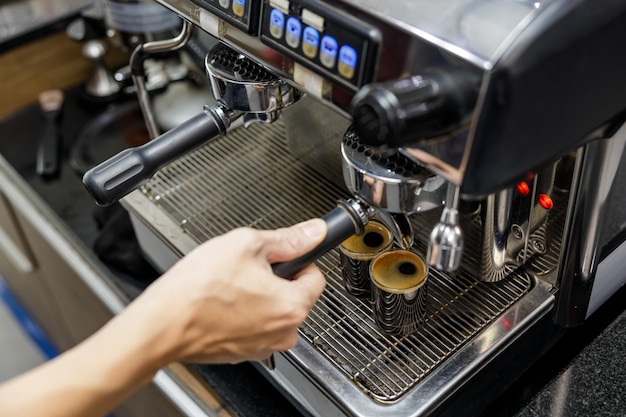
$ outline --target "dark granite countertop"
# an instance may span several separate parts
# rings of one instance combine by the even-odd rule
[[[516,415],[516,417],[531,417],[552,416],[557,417],[626,416],[626,313],[622,313],[604,329],[605,330],[592,341],[553,378],[539,390]],[[622,308],[626,305],[623,297],[612,301],[621,304]]]

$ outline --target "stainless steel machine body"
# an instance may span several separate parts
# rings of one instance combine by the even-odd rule
[[[233,129],[226,138],[206,145],[162,168],[150,182],[124,199],[147,256],[163,271],[201,242],[239,226],[276,228],[325,213],[340,198],[352,195],[380,209],[409,216],[415,233],[413,249],[425,256],[431,246],[431,233],[450,212],[465,238],[463,256],[457,271],[430,269],[427,319],[416,333],[400,338],[383,333],[373,322],[370,304],[347,295],[342,284],[336,249],[316,261],[328,279],[328,288],[301,328],[299,342],[291,351],[275,354],[271,369],[258,367],[307,413],[323,416],[426,416],[440,411],[488,365],[494,363],[538,323],[548,321],[562,327],[579,324],[626,282],[623,266],[626,217],[616,200],[626,178],[624,159],[626,82],[618,76],[626,61],[610,51],[626,37],[626,6],[610,4],[583,23],[580,16],[589,15],[589,1],[454,0],[449,2],[407,1],[400,2],[284,0],[246,1],[157,0],[164,5],[308,95],[284,111],[277,123]],[[413,87],[439,86],[425,75],[435,71],[461,70],[480,81],[469,110],[446,129],[433,128],[438,134],[401,143],[365,144],[351,125],[380,128],[382,123],[371,118],[371,101],[360,114],[353,99],[370,86],[396,82],[390,94],[383,88],[381,108],[404,114],[425,114],[437,104],[437,94],[421,102],[403,102],[399,85],[409,79]],[[383,127],[388,133],[415,121],[402,119]],[[590,86],[583,93],[574,87],[586,80]],[[448,195],[460,197],[453,205]]]

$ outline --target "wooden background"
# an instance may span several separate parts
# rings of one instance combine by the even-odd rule
[[[43,91],[51,89],[64,89],[78,85],[86,80],[91,74],[95,68],[93,62],[81,55],[82,44],[69,39],[64,31],[50,34],[0,54],[0,120],[10,114],[24,107],[37,101],[38,95]],[[129,54],[123,53],[116,48],[110,47],[105,59],[107,66],[116,69],[128,63]]]

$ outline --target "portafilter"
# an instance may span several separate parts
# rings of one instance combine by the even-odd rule
[[[281,110],[299,99],[300,92],[280,78],[275,76],[265,68],[223,44],[218,44],[208,54],[205,61],[205,68],[211,83],[212,93],[219,104],[214,106],[206,105],[202,111],[185,122],[141,146],[127,149],[117,154],[88,171],[83,178],[83,182],[99,206],[106,206],[110,205],[147,182],[160,168],[201,145],[226,134],[232,122],[243,116],[245,122],[250,123],[255,121],[272,122],[276,120]]]

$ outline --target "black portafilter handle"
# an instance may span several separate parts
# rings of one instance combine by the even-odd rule
[[[86,172],[82,179],[84,184],[99,206],[109,206],[145,183],[162,167],[199,146],[226,133],[228,127],[224,119],[224,115],[219,113],[221,109],[206,106],[203,111],[176,127],[145,144],[138,147],[126,149]]]
[[[276,263],[272,265],[273,272],[278,276],[288,279],[290,279],[307,266],[334,248],[349,237],[355,234],[359,235],[363,233],[364,227],[370,219],[370,213],[368,207],[359,201],[353,199],[347,200],[342,200],[337,201],[337,207],[325,214],[322,218],[327,224],[327,234],[323,241],[316,248],[302,256],[286,262]]]
[[[351,103],[351,112],[353,116],[353,126],[362,144],[373,146],[385,146],[393,148],[414,144],[450,133],[470,121],[478,96],[482,75],[473,69],[461,67],[447,67],[425,70],[421,74],[389,82],[366,85],[355,95]]]
[[[56,179],[60,176],[61,156],[61,145],[62,141],[59,123],[60,110],[44,111],[44,127],[40,141],[38,146],[36,164],[36,173],[45,181]]]

